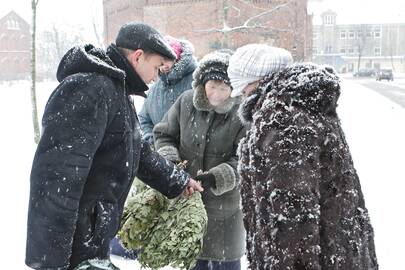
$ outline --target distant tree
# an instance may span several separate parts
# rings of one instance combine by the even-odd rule
[[[93,0],[91,5],[93,6],[92,11],[93,9],[92,18],[92,24],[94,35],[98,44],[95,45],[101,48],[104,48],[103,37],[103,30],[102,19],[100,19],[100,15],[99,15],[102,10],[103,3],[102,0]]]
[[[274,13],[281,9],[287,8],[289,4],[289,1],[278,5],[267,8],[259,8],[254,5],[249,1],[237,0],[241,3],[246,7],[242,8],[246,10],[255,9],[259,10],[255,15],[251,16],[244,21],[239,24],[235,26],[230,26],[229,20],[230,20],[229,14],[231,10],[235,10],[238,14],[238,17],[241,13],[241,10],[237,6],[232,4],[230,0],[222,0],[222,17],[222,25],[217,28],[194,30],[198,32],[213,33],[221,33],[222,35],[221,41],[217,41],[214,45],[217,47],[229,47],[229,39],[231,33],[240,32],[244,32],[264,30],[268,36],[270,31],[282,31],[291,32],[292,30],[288,29],[284,29],[271,27],[269,23],[270,19],[270,14]]]
[[[84,31],[81,26],[77,25],[58,25],[54,23],[41,33],[39,38],[38,43],[39,66],[42,76],[45,77],[54,79],[56,70],[59,63],[64,54],[71,48],[75,46],[84,42],[83,33]]]
[[[387,35],[388,33],[388,51],[390,58],[391,66],[393,70],[394,72],[395,70],[394,59],[394,55],[396,55],[397,51],[397,46],[399,43],[398,39],[399,37],[399,25],[397,25],[396,29],[389,29]],[[379,49],[382,50],[382,49],[383,48]]]
[[[355,35],[355,48],[356,46],[358,56],[357,57],[357,71],[359,71],[361,64],[361,60],[363,56],[364,52],[364,50],[368,44],[371,40],[372,36],[372,30],[370,26],[371,25],[361,24],[357,29],[356,33],[354,33]]]
[[[40,130],[39,125],[37,108],[36,93],[36,15],[37,7],[39,0],[31,0],[32,16],[32,32],[31,55],[31,95],[32,113],[32,117],[34,132],[34,139],[35,143],[39,144],[40,134]]]

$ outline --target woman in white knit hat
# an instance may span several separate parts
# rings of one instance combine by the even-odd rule
[[[249,269],[294,270],[304,269],[319,270],[377,270],[378,266],[374,244],[374,235],[361,187],[336,110],[340,91],[340,81],[332,68],[308,63],[298,63],[287,65],[291,60],[291,56],[285,50],[264,45],[248,45],[237,50],[231,58],[228,72],[233,88],[232,95],[247,95],[239,109],[239,116],[248,128],[247,134],[240,142],[238,149],[238,172],[240,176],[244,224],[247,232],[246,239],[247,256],[249,263]]]
[[[246,96],[257,87],[261,79],[272,74],[280,70],[292,62],[292,57],[290,52],[284,49],[263,44],[249,44],[242,47],[238,48],[234,54],[230,59],[228,70],[228,74],[233,88],[231,95],[233,97],[244,95]]]

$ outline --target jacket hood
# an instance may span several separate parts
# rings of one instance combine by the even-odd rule
[[[97,48],[90,44],[88,44],[81,46],[76,46],[70,49],[62,58],[58,67],[57,74],[57,79],[60,83],[64,79],[69,76],[77,73],[88,72],[95,72],[105,74],[111,77],[121,80],[125,79],[125,72],[119,69],[102,49]]]
[[[286,68],[262,80],[256,90],[242,102],[239,112],[242,122],[247,123],[252,122],[253,116],[256,111],[260,110],[262,106],[266,105],[266,109],[287,108],[295,107],[303,109],[313,113],[318,113],[328,115],[336,115],[337,102],[340,95],[340,81],[332,67],[321,66],[311,63],[297,63],[286,67]]]
[[[100,48],[96,48],[90,44],[87,45],[74,47],[67,52],[63,57],[58,67],[57,76],[58,81],[60,82],[65,78],[71,75],[78,73],[94,72],[104,74],[110,77],[126,82],[127,95],[134,95],[146,96],[144,92],[149,89],[132,67],[129,62],[120,52],[117,47],[113,44],[107,48],[106,52]]]
[[[193,55],[194,53],[194,46],[189,41],[185,40],[178,40],[181,44],[182,48],[182,52],[179,58],[180,60],[175,62],[172,68],[168,74],[161,74],[160,77],[162,81],[166,84],[170,84],[172,85],[176,83],[176,82],[180,80],[188,74],[192,73],[197,67],[197,62]]]
[[[193,82],[192,84],[193,88],[196,88],[200,85],[204,85],[208,78],[214,80],[218,80],[223,81],[230,86],[229,78],[227,74],[227,70],[229,63],[229,59],[232,51],[228,50],[219,50],[210,53],[206,55],[199,61],[198,65],[193,74]]]

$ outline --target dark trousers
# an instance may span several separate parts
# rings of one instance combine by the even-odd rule
[[[198,260],[196,266],[191,270],[241,270],[241,264],[240,260],[223,262],[219,261]]]
[[[133,259],[133,260],[137,259],[137,254],[136,250],[126,250],[120,243],[118,238],[116,237],[112,239],[110,243],[110,254],[111,254],[123,257],[129,259]]]

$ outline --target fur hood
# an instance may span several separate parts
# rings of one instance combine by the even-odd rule
[[[185,40],[179,40],[182,47],[182,51],[180,55],[180,60],[175,62],[172,68],[168,74],[161,74],[160,77],[162,81],[166,84],[174,85],[178,81],[185,77],[188,74],[193,72],[196,68],[197,62],[194,56],[193,57],[194,51],[194,46],[189,41]]]
[[[63,56],[58,67],[57,74],[57,78],[59,82],[71,75],[82,72],[95,72],[102,73],[117,79],[123,80],[125,77],[125,72],[117,67],[106,53],[101,49],[97,48],[90,44],[85,44],[87,45],[73,47]]]
[[[229,63],[229,59],[232,51],[224,50],[219,51],[215,51],[204,56],[199,62],[198,66],[195,70],[193,74],[193,88],[195,89],[199,86],[204,84],[204,80],[205,76],[209,75],[213,75],[214,79],[216,74],[218,77],[217,79],[225,82],[230,85],[229,78],[227,75],[227,70]]]
[[[288,109],[294,107],[300,108],[315,113],[330,115],[336,115],[337,102],[340,95],[340,81],[332,67],[321,66],[311,63],[299,63],[293,64],[278,72],[269,77],[263,79],[256,90],[244,100],[239,109],[239,114],[242,121],[245,124],[252,122],[255,113],[263,107],[276,109],[281,108]]]

